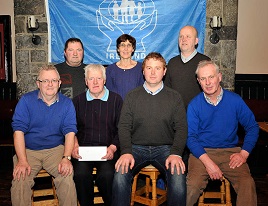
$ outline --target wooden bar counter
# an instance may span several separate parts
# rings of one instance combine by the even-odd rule
[[[258,122],[259,126],[259,128],[268,133],[268,122]]]

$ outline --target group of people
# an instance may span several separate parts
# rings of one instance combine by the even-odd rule
[[[193,206],[208,183],[209,179],[214,180],[221,179],[223,176],[229,180],[237,194],[237,205],[257,205],[257,198],[255,184],[246,161],[257,141],[259,129],[252,112],[238,95],[221,87],[222,76],[217,65],[206,56],[196,51],[198,31],[192,26],[185,26],[180,30],[178,40],[180,55],[174,57],[167,64],[161,53],[150,52],[141,63],[132,59],[136,46],[135,38],[125,33],[117,39],[117,50],[120,60],[106,68],[98,64],[83,64],[84,49],[81,39],[71,38],[66,41],[64,50],[65,62],[52,66],[45,66],[40,69],[36,82],[38,89],[23,95],[18,103],[13,117],[14,143],[16,154],[13,159],[14,165],[11,195],[13,205],[31,205],[32,188],[37,174],[43,168],[53,176],[60,205],[69,206],[76,206],[78,201],[81,206],[94,205],[94,182],[98,187],[106,206],[130,206],[132,178],[144,167],[151,164],[159,170],[165,179],[167,188],[167,205],[172,206],[181,205]],[[79,153],[79,146],[107,146],[107,153],[101,158],[107,161],[80,161],[82,157]],[[246,131],[243,145],[239,147],[237,132],[238,124],[242,125]],[[97,169],[96,179],[92,174],[93,168]]]

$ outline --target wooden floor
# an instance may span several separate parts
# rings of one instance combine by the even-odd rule
[[[5,168],[1,167],[0,168],[0,205],[3,206],[10,206],[12,205],[10,199],[10,191],[12,176],[12,168],[10,167]],[[268,204],[268,175],[264,175],[263,173],[262,175],[258,174],[260,175],[255,175],[253,176],[256,183],[257,192],[258,196],[258,206],[267,206]],[[232,197],[233,201],[232,202],[234,206],[235,206],[235,201],[234,203],[235,195],[235,194],[232,190]],[[163,204],[162,206],[166,205],[167,204]],[[138,206],[138,204],[134,204],[136,205]]]

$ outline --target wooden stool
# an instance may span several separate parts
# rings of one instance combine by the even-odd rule
[[[132,188],[132,191],[131,206],[133,206],[135,201],[136,202],[146,205],[155,206],[156,206],[161,204],[166,201],[167,197],[166,190],[163,190],[156,187],[156,183],[157,179],[160,174],[160,173],[154,166],[150,165],[145,167],[134,177]],[[146,175],[146,185],[141,188],[137,190],[137,184],[138,176],[141,175]],[[152,184],[150,184],[150,179],[151,181]],[[151,194],[151,199],[150,196],[150,192]]]
[[[104,202],[101,196],[100,197],[98,193],[99,193],[98,187],[95,185],[94,186],[94,205],[97,204],[103,204]],[[93,170],[92,174],[95,175],[97,174],[97,169],[95,168],[93,168]],[[78,201],[78,206],[80,206],[79,202]]]
[[[36,177],[37,178],[43,178],[47,177],[51,178],[51,184],[52,182],[51,188],[45,189],[32,189],[33,192],[32,197],[32,206],[45,206],[43,205],[50,206],[57,206],[59,205],[58,200],[56,193],[55,184],[54,186],[53,178],[45,171],[47,170],[41,169]],[[35,199],[41,199],[36,201],[35,200]]]
[[[221,181],[220,191],[217,192],[213,191],[208,191],[205,189],[199,199],[198,206],[232,206],[231,200],[230,185],[229,181],[225,178],[223,176],[223,179]],[[204,203],[204,199],[207,198],[220,199],[220,203]]]
[[[95,192],[94,199],[94,204],[100,204],[104,203],[104,202],[101,196],[98,196],[99,191],[97,186],[94,184],[94,194]],[[95,167],[93,170],[93,173],[91,174],[96,175],[97,174],[97,170]]]

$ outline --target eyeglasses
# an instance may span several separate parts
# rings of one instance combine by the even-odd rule
[[[45,85],[48,85],[50,83],[55,84],[59,82],[60,80],[55,79],[49,80],[48,79],[42,80],[38,80],[40,79],[36,80]]]
[[[126,44],[122,43],[118,46],[122,47],[126,48],[124,47],[131,48],[132,46],[132,44]]]

